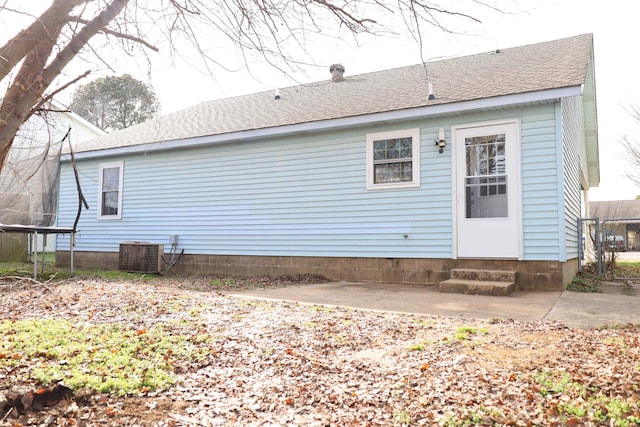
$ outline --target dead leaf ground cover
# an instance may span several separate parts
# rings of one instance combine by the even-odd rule
[[[397,314],[230,297],[216,291],[227,286],[286,286],[292,279],[226,283],[221,279],[187,279],[168,278],[149,281],[78,279],[43,285],[0,286],[0,396],[0,425],[85,426],[260,426],[517,425],[605,425],[628,426],[640,424],[640,328],[631,326],[598,330],[577,330],[546,322],[521,323],[502,319],[472,321],[453,318]],[[54,405],[38,400],[38,393],[57,384],[68,386],[73,392]],[[59,338],[58,345],[38,333],[50,326]],[[19,331],[31,326],[31,333],[16,339]]]

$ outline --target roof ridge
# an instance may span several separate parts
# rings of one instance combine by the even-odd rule
[[[533,47],[534,46],[542,46],[546,44],[552,44],[564,42],[573,39],[577,39],[588,36],[592,39],[593,37],[593,33],[585,33],[578,35],[565,37],[560,39],[554,39],[523,45],[519,45],[469,54],[466,54],[458,56],[452,56],[441,59],[431,61],[427,60],[427,61],[373,71],[351,75],[347,75],[344,79],[362,77],[374,74],[392,72],[398,70],[419,67],[426,65],[440,63],[463,58],[468,58],[496,53],[496,50],[502,53],[506,51],[519,50]],[[330,79],[318,80],[302,84],[287,86],[283,88],[279,90],[284,90],[295,87],[312,85],[322,83],[331,83]],[[260,94],[265,92],[256,92]],[[229,98],[221,98],[225,99]]]
[[[205,101],[149,120],[141,124],[109,134],[79,148],[87,151],[165,141],[178,141],[194,138],[306,123],[316,122],[470,101],[580,86],[585,83],[587,66],[593,57],[593,34],[587,33],[581,35],[518,46],[491,51],[351,75],[339,82],[332,82],[331,78],[279,88],[280,97],[276,100],[274,89]],[[433,82],[436,99],[428,99],[429,82]],[[426,63],[426,76],[423,70]]]
[[[497,50],[501,53],[508,51],[519,50],[533,47],[562,42],[572,39],[577,39],[586,36],[593,37],[593,33],[586,33],[578,35],[566,37],[561,39],[554,39],[541,42],[531,43],[524,45],[520,45],[474,53],[457,56],[452,56],[447,58],[404,65],[391,68],[383,69],[345,76],[345,80],[374,75],[379,74],[384,74],[400,70],[433,65],[461,59],[468,59],[489,54],[495,54]],[[173,112],[175,112],[195,107],[202,104],[255,96],[263,94],[272,94],[276,88],[280,91],[286,91],[297,88],[322,86],[328,84],[335,84],[329,78],[322,80],[314,80],[309,82],[290,85],[282,87],[277,86],[272,89],[231,96],[212,99],[203,101],[188,107]]]

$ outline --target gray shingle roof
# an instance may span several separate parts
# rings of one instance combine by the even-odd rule
[[[594,218],[597,217],[602,221],[606,220],[623,219],[635,219],[640,220],[640,200],[616,200],[612,201],[593,201],[589,202],[589,216]]]
[[[563,39],[451,59],[352,76],[348,75],[348,63],[344,81],[338,82],[324,81],[280,89],[280,99],[274,100],[274,92],[270,91],[200,103],[196,105],[93,140],[78,147],[76,151],[88,151],[244,131],[407,109],[551,89],[576,86],[584,83],[588,64],[592,54],[592,34],[586,34]],[[436,98],[428,101],[428,81],[432,83]]]

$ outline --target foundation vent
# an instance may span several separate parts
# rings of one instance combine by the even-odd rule
[[[119,270],[128,272],[147,273],[160,273],[162,266],[162,257],[164,253],[164,245],[160,244],[155,244],[147,242],[122,242],[119,247]]]

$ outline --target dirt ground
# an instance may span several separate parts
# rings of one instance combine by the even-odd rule
[[[217,291],[230,284],[203,278],[125,282],[79,279],[59,283],[0,285],[0,322],[27,319],[65,319],[82,324],[116,323],[141,328],[187,320],[209,336],[207,360],[175,367],[175,385],[121,398],[82,388],[52,404],[26,405],[19,410],[9,402],[43,386],[31,377],[32,363],[27,359],[17,367],[0,363],[0,426],[345,426],[432,425],[454,426],[485,425],[549,426],[634,425],[640,421],[640,327],[623,326],[601,330],[574,330],[552,322],[521,323],[503,319],[475,320],[399,314],[228,297]],[[291,280],[266,281],[245,286],[287,286]]]

